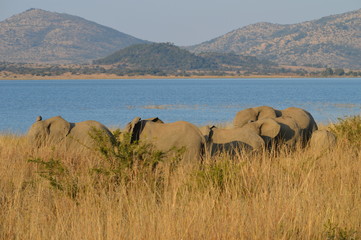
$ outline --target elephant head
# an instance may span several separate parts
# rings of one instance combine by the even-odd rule
[[[280,134],[281,128],[280,124],[275,121],[275,120],[268,118],[269,119],[264,119],[252,122],[250,122],[243,126],[245,128],[249,128],[258,133],[258,135],[262,137],[266,145],[269,145],[273,139],[274,139]]]
[[[259,106],[261,107],[257,107],[245,109],[238,112],[235,117],[233,122],[234,126],[239,127],[241,127],[245,125],[250,122],[252,122],[263,119],[270,118],[276,118],[277,116],[277,111],[271,107],[267,106]]]
[[[28,132],[28,138],[31,143],[38,147],[42,146],[41,145],[58,143],[62,141],[69,133],[71,129],[71,124],[59,116],[54,117],[44,120],[39,116],[34,124],[30,128]]]
[[[305,144],[310,140],[311,136],[314,131],[318,130],[318,127],[313,117],[310,113],[303,109],[294,107],[289,107],[289,108],[282,110],[281,111],[283,116],[292,118],[298,125],[300,129],[300,136],[302,140],[303,143]]]

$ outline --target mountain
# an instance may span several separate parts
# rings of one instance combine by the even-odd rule
[[[267,23],[258,23],[241,28],[209,41],[196,45],[186,48],[194,53],[207,52],[233,52],[238,54],[255,56],[267,60],[271,60],[279,64],[294,65],[329,67],[361,68],[361,8],[360,10],[324,17],[320,19],[296,24],[290,24],[286,25]]]
[[[147,69],[170,70],[184,70],[207,69],[218,67],[215,63],[204,58],[196,55],[169,43],[154,43],[152,44],[143,44],[133,45],[118,51],[104,58],[93,61],[94,64],[107,65],[112,64],[116,64],[123,68],[138,69]]]
[[[146,43],[147,41],[142,40],[76,16],[46,11],[39,9],[30,9],[26,11],[0,22],[0,61],[17,62],[62,63],[84,63],[107,55],[119,49],[135,44]]]
[[[261,60],[253,56],[246,56],[237,54],[233,52],[224,53],[220,52],[204,52],[197,54],[197,55],[206,59],[219,65],[225,66],[242,67],[252,67],[252,68],[256,66],[276,66],[273,62],[265,60]]]

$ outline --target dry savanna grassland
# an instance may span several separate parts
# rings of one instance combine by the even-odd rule
[[[99,148],[87,153],[69,153],[57,151],[56,147],[32,150],[24,136],[4,134],[0,138],[0,239],[361,239],[361,118],[357,116],[344,119],[327,127],[333,130],[338,138],[337,145],[328,151],[319,152],[299,148],[293,151],[283,148],[260,153],[248,154],[240,153],[233,157],[222,155],[210,158],[206,157],[202,163],[196,162],[186,165],[176,157],[169,159],[162,158],[162,153],[150,151],[150,145],[116,144],[115,149],[110,149],[102,145],[101,136],[98,140]]]

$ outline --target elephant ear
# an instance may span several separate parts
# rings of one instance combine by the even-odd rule
[[[257,119],[258,112],[256,112],[254,108],[247,108],[249,109],[245,109],[238,112],[237,113],[234,119],[233,124],[236,127],[242,127],[247,124],[247,123],[256,121]]]
[[[135,117],[132,121],[127,124],[125,128],[125,132],[129,133],[131,134],[130,143],[134,142],[139,140],[140,129],[140,125],[141,119],[140,117]]]
[[[261,136],[268,137],[272,139],[274,138],[280,133],[281,127],[275,120],[271,119],[260,120],[261,125],[260,126],[260,134]]]
[[[144,119],[147,120],[157,123],[164,123],[162,120],[157,117],[153,117],[155,118]]]
[[[277,117],[276,110],[271,107],[267,106],[260,106],[262,107],[258,107],[255,109],[258,114],[256,118],[258,118],[255,120],[258,120],[270,118],[275,118]]]
[[[49,138],[53,140],[57,140],[59,141],[66,137],[69,133],[71,129],[71,125],[68,121],[64,120],[61,116],[58,116],[51,118],[44,121],[47,127],[49,135]]]
[[[214,141],[212,140],[213,138],[214,130],[212,130],[217,128],[217,127],[213,125],[210,127],[209,128],[209,134],[207,140],[208,141]]]
[[[204,126],[199,128],[199,129],[202,135],[206,140],[206,142],[211,142],[212,140],[213,132],[213,128],[217,128],[214,125],[210,126],[211,125],[208,125]]]

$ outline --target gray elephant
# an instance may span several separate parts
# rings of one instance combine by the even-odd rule
[[[329,150],[333,148],[336,144],[336,135],[331,132],[327,130],[318,130],[314,132],[313,133],[309,143],[311,149],[316,152],[320,152]]]
[[[226,151],[227,152],[233,154],[240,150],[259,150],[263,149],[270,144],[272,140],[278,136],[280,131],[281,127],[277,122],[272,119],[266,119],[252,122],[240,128],[221,129],[214,127],[205,126],[200,128],[201,132],[205,137],[207,141],[207,145],[212,155],[218,152]]]
[[[277,144],[280,145],[285,145],[289,147],[294,147],[298,144],[302,144],[301,133],[301,129],[297,123],[294,119],[290,117],[286,117],[282,116],[283,117],[274,118],[273,120],[279,124],[280,128],[279,134],[278,135],[276,139]]]
[[[314,119],[310,113],[303,109],[294,107],[287,108],[283,110],[276,110],[271,107],[267,106],[259,106],[261,107],[250,108],[240,111],[236,115],[233,121],[234,127],[241,127],[251,122],[269,118],[274,119],[281,124],[281,136],[286,137],[282,140],[292,144],[298,141],[304,145],[308,142],[311,137],[312,133],[318,129],[317,125]]]
[[[307,111],[303,109],[294,107],[290,107],[283,110],[276,110],[276,112],[281,112],[279,113],[281,114],[277,113],[278,117],[287,117],[291,118],[296,122],[300,129],[300,136],[302,139],[302,143],[307,143],[311,137],[314,131],[318,130],[318,127],[312,115]]]
[[[264,149],[265,144],[263,139],[259,136],[257,132],[252,129],[248,128],[221,129],[214,126],[205,126],[200,128],[200,130],[206,139],[209,152],[212,156],[224,152],[233,155],[239,152],[246,151],[253,151],[260,150]]]
[[[183,121],[179,121],[171,123],[161,123],[158,118],[143,120],[139,117],[137,117],[125,126],[124,133],[131,133],[131,142],[139,141],[152,144],[156,149],[168,154],[169,155],[176,153],[174,151],[184,148],[185,152],[183,158],[188,161],[200,160],[203,152],[204,151],[205,139],[199,129],[194,125],[188,122]]]
[[[104,142],[101,144],[106,144],[110,146],[114,140],[114,136],[107,127],[100,123],[92,120],[74,123],[71,123],[65,120],[60,116],[53,117],[45,120],[44,121],[40,115],[30,128],[27,135],[28,139],[32,145],[36,147],[47,146],[52,146],[56,145],[60,148],[64,148],[64,150],[76,150],[93,149],[95,146],[95,137],[102,137]]]
[[[263,119],[256,121],[247,123],[247,124],[241,127],[241,129],[249,129],[254,132],[258,134],[263,140],[265,144],[266,147],[271,147],[271,143],[275,141],[278,137],[280,134],[282,129],[282,125],[281,125],[273,119],[269,118],[265,119]]]

